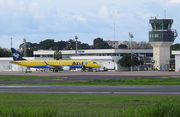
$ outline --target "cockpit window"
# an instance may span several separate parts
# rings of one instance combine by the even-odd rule
[[[93,64],[97,64],[97,62],[93,62]]]

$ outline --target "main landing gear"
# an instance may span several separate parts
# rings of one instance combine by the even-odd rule
[[[25,73],[31,73],[32,72],[29,67],[26,69],[25,68]]]
[[[53,69],[53,72],[58,72],[60,70],[58,69]]]

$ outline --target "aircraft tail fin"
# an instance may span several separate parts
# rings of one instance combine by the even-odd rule
[[[11,48],[11,50],[14,62],[15,61],[22,60],[27,60],[23,58],[19,55],[21,54],[18,54],[16,50],[13,48]]]

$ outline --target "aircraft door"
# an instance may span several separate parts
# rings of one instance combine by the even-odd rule
[[[27,66],[30,67],[30,63],[31,62],[27,61]]]

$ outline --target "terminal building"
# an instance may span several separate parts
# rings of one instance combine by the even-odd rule
[[[62,55],[62,58],[66,60],[70,59],[75,60],[91,60],[95,61],[103,67],[104,67],[108,69],[121,70],[128,70],[128,68],[121,67],[117,62],[118,62],[118,60],[122,58],[124,54],[131,53],[131,49],[91,49],[87,50],[77,50],[77,56],[76,54],[76,50],[63,50],[61,51]],[[151,49],[133,49],[133,53],[137,56],[139,60],[143,61],[146,65],[146,69],[153,69],[153,50]],[[53,57],[55,51],[49,50],[37,50],[39,51],[34,51],[34,53],[33,53],[35,57]],[[138,70],[142,69],[142,66],[137,66],[133,68],[135,69],[133,70],[140,69]]]
[[[124,54],[131,53],[131,49],[90,49],[88,50],[77,50],[77,56],[76,54],[76,50],[63,50],[61,51],[62,55],[62,59],[67,60],[91,60],[95,61],[103,67],[104,67],[110,70],[128,70],[128,68],[121,67],[117,62],[118,62],[118,60],[122,58]],[[140,70],[144,69],[149,70],[153,69],[153,50],[151,49],[133,49],[132,52],[137,56],[139,60],[143,61],[146,64],[142,66],[136,66],[132,69],[135,70]],[[55,51],[49,50],[39,50],[33,52],[34,57],[24,57],[28,60],[53,60],[53,56]],[[14,65],[8,62],[12,61],[12,58],[0,58],[0,70],[21,70],[26,69],[20,66]]]

